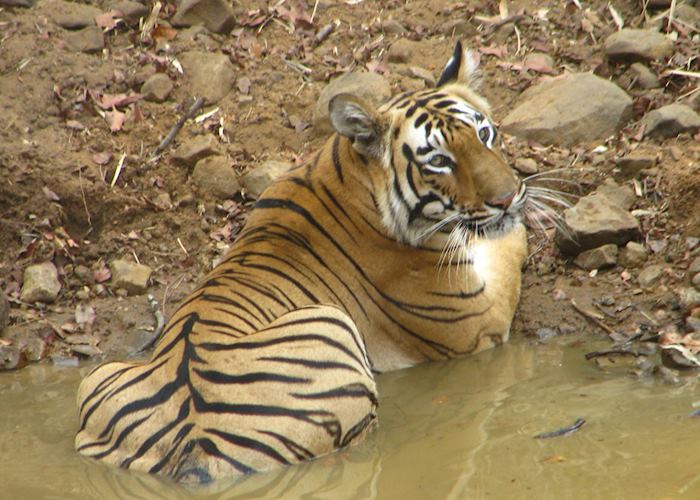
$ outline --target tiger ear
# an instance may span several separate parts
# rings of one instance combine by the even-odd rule
[[[333,97],[329,103],[329,112],[332,125],[339,134],[352,140],[354,149],[359,153],[366,156],[379,157],[382,152],[382,136],[383,128],[375,110],[373,106],[357,96],[345,93],[341,93]]]
[[[444,68],[436,86],[439,87],[451,83],[456,83],[468,86],[473,89],[477,89],[480,83],[479,58],[478,53],[463,48],[461,41],[458,41],[451,57]]]

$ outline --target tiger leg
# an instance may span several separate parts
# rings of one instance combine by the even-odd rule
[[[285,314],[257,333],[237,339],[209,331],[210,327],[194,313],[183,320],[178,342],[169,349],[159,349],[157,356],[146,364],[108,363],[97,368],[85,378],[79,389],[80,429],[76,437],[76,448],[82,453],[124,467],[169,475],[179,480],[199,482],[291,464],[316,457],[361,440],[376,421],[377,391],[363,340],[351,319],[333,306],[308,306]]]

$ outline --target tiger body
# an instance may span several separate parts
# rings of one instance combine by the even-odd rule
[[[373,373],[411,366],[427,360],[447,359],[476,352],[506,341],[520,292],[520,272],[527,250],[525,231],[519,217],[525,191],[494,147],[495,131],[488,120],[486,104],[468,87],[469,71],[459,45],[443,76],[448,82],[437,89],[399,96],[377,110],[348,95],[331,103],[331,116],[337,132],[310,162],[293,170],[264,191],[227,256],[181,304],[168,323],[149,363],[108,363],[95,368],[82,383],[78,395],[80,426],[75,445],[81,453],[124,467],[168,475],[180,480],[202,481],[299,462],[360,441],[376,423],[377,393]]]

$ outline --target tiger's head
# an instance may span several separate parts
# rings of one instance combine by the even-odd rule
[[[525,187],[505,161],[499,149],[500,141],[497,131],[489,116],[490,110],[485,100],[476,93],[477,65],[475,57],[458,43],[435,88],[398,95],[377,109],[360,98],[346,94],[337,95],[329,103],[331,121],[337,132],[351,140],[353,148],[369,171],[376,203],[387,231],[397,240],[415,246],[434,236],[442,238],[447,243],[467,242],[474,236],[489,237],[509,230],[520,218],[520,211],[525,201]]]

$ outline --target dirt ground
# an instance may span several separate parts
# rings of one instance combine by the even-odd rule
[[[0,339],[0,346],[13,346],[24,354],[16,365],[40,360],[70,365],[91,357],[121,357],[134,350],[154,326],[146,295],[126,296],[112,286],[104,271],[107,263],[120,256],[136,259],[154,269],[150,289],[167,315],[228,247],[253,201],[239,196],[227,202],[194,189],[188,168],[172,163],[170,154],[183,141],[204,134],[213,137],[237,172],[249,171],[270,158],[300,163],[324,141],[311,127],[314,102],[330,79],[354,68],[382,72],[396,91],[424,86],[424,80],[405,76],[386,60],[389,47],[400,37],[421,42],[427,48],[410,61],[437,76],[458,37],[480,52],[485,78],[482,92],[491,101],[497,121],[505,117],[522,91],[546,75],[521,65],[526,54],[536,50],[551,55],[555,75],[567,71],[592,71],[617,83],[634,98],[636,119],[647,110],[696,95],[698,78],[666,75],[659,90],[632,89],[626,65],[609,65],[602,52],[602,40],[617,29],[607,1],[520,0],[501,2],[483,1],[418,0],[269,2],[246,0],[234,3],[238,22],[229,36],[169,27],[175,6],[165,2],[154,28],[147,32],[135,21],[104,28],[105,49],[91,54],[73,50],[66,42],[69,32],[53,23],[52,3],[40,0],[33,8],[0,8],[0,277],[0,286],[10,302],[9,323]],[[637,178],[644,243],[650,254],[647,264],[663,264],[664,276],[652,289],[640,289],[635,280],[640,270],[615,267],[595,273],[580,269],[560,255],[549,234],[531,235],[532,253],[525,274],[522,302],[513,334],[545,337],[552,332],[578,338],[584,332],[607,333],[572,308],[570,298],[618,334],[684,331],[686,311],[679,307],[675,289],[689,282],[685,270],[698,251],[694,238],[700,237],[700,137],[686,135],[664,140],[638,139],[634,121],[608,142],[565,149],[507,139],[508,158],[535,158],[540,170],[565,169],[560,175],[576,182],[564,189],[583,196],[611,176],[632,185],[632,179],[619,179],[615,160],[633,150],[656,159],[656,164]],[[190,105],[187,76],[178,70],[177,54],[194,49],[227,54],[237,70],[237,84],[210,119],[188,121],[170,146],[156,161],[150,161],[152,152]],[[124,125],[111,132],[109,118],[97,103],[100,97],[138,93],[144,80],[155,72],[167,73],[175,88],[162,104],[140,99],[115,105],[125,116]],[[51,260],[58,268],[62,289],[55,304],[24,304],[19,298],[26,266]],[[698,71],[699,60],[686,57],[693,31],[677,31],[678,58],[650,65],[658,75],[671,68]],[[644,13],[641,1],[617,0],[613,9],[629,26],[639,27],[664,10]],[[76,321],[76,309],[94,311],[95,319]],[[107,13],[113,4],[105,0],[91,3]],[[75,271],[81,265],[92,271],[92,277]],[[114,185],[115,171],[123,156],[123,165]]]

